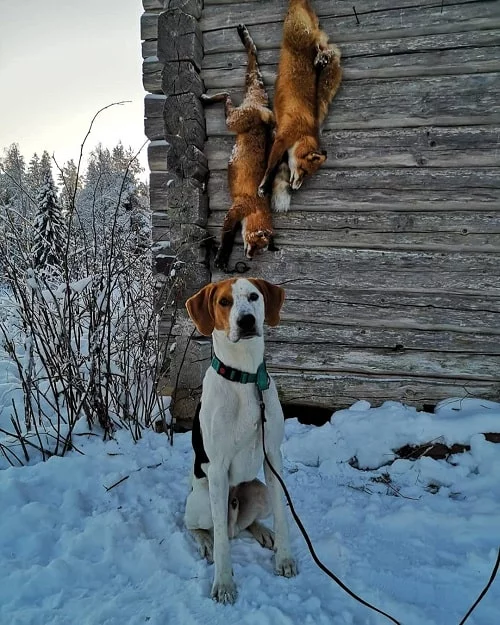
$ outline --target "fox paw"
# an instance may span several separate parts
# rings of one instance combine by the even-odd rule
[[[314,62],[314,67],[321,70],[326,67],[330,63],[331,63],[336,56],[336,50],[332,48],[322,48],[318,50]]]
[[[214,263],[215,267],[221,270],[226,273],[228,272],[229,258],[224,255],[220,255],[218,254],[215,258]]]

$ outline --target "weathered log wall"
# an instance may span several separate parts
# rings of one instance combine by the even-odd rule
[[[434,0],[312,1],[331,40],[339,44],[343,54],[344,82],[333,103],[321,138],[329,159],[317,175],[307,181],[293,199],[291,213],[276,217],[277,245],[281,248],[252,262],[252,273],[285,285],[287,290],[282,326],[268,332],[267,354],[284,402],[340,407],[361,397],[377,403],[392,398],[417,405],[432,404],[444,397],[471,395],[500,398],[500,3],[495,1]],[[245,3],[205,0],[203,12],[197,10],[187,30],[189,43],[163,43],[173,57],[156,60],[156,38],[168,38],[160,0],[144,0],[146,12],[143,19],[145,83],[154,94],[165,94],[170,117],[178,120],[182,111],[192,111],[187,143],[176,135],[186,133],[183,125],[170,120],[169,125],[174,141],[165,141],[164,96],[151,95],[146,100],[146,134],[153,140],[149,150],[152,172],[152,201],[158,235],[169,236],[174,210],[168,206],[173,192],[167,184],[172,166],[172,150],[177,149],[176,158],[185,164],[176,167],[189,176],[190,200],[178,203],[191,239],[217,236],[229,201],[225,170],[234,139],[226,129],[222,106],[204,110],[206,142],[203,149],[209,172],[207,197],[202,194],[204,169],[198,168],[193,176],[184,149],[188,142],[201,150],[203,115],[196,100],[204,86],[209,92],[230,89],[237,101],[243,90],[245,55],[234,26],[242,21],[247,24],[259,50],[259,60],[272,98],[286,0],[248,0]],[[205,341],[199,340],[188,350],[186,371],[179,378],[184,385],[198,386],[210,352]],[[195,258],[200,263],[195,276],[188,278],[188,291],[221,274],[204,269],[204,250]],[[175,331],[185,338],[193,327],[180,315]],[[166,3],[192,12],[201,3],[184,1]],[[233,253],[233,261],[243,259],[240,244]],[[175,71],[164,71],[163,62],[175,64]],[[205,57],[199,57],[201,35]]]

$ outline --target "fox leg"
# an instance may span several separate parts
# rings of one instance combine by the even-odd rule
[[[319,125],[321,126],[328,113],[329,106],[339,88],[342,77],[342,70],[340,64],[340,52],[336,46],[330,45],[328,50],[329,54],[329,59],[325,66],[319,71],[317,85],[317,112]]]
[[[226,272],[228,268],[229,260],[232,251],[237,230],[242,216],[241,216],[237,206],[233,204],[225,216],[222,229],[221,242],[220,246],[216,255],[214,263],[216,267]]]
[[[249,33],[245,25],[240,24],[237,28],[238,34],[246,49],[248,57],[247,61],[246,80],[246,92],[244,101],[246,105],[255,105],[265,107],[268,105],[268,97],[265,89],[262,75],[257,58],[257,49],[254,42]]]
[[[205,93],[200,95],[200,100],[205,104],[209,104],[213,103],[222,102],[222,101],[227,102],[227,100],[231,101],[229,92],[220,92],[220,93],[209,95]]]
[[[274,142],[268,159],[268,165],[264,177],[259,186],[258,191],[259,197],[263,197],[269,193],[272,182],[271,180],[280,164],[285,153],[289,146],[287,144],[283,138],[277,137]]]
[[[204,104],[210,104],[224,101],[226,124],[228,119],[237,109],[234,105],[228,92],[222,92],[215,94],[211,95],[203,94],[199,97]]]

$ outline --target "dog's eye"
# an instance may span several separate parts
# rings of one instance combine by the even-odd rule
[[[219,305],[225,307],[230,306],[231,304],[230,300],[226,298],[221,298],[219,301]]]
[[[254,292],[250,294],[248,298],[250,302],[251,301],[255,301],[259,299],[259,295],[256,293]]]

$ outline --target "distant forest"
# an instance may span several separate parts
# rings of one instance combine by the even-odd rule
[[[30,264],[34,267],[51,269],[71,259],[62,257],[72,254],[71,266],[76,275],[84,260],[88,269],[97,267],[104,259],[112,237],[121,248],[137,254],[150,246],[149,189],[140,178],[142,169],[132,150],[119,143],[111,150],[98,144],[90,153],[84,169],[79,171],[76,163],[72,159],[58,167],[46,150],[40,156],[35,153],[28,162],[15,143],[5,149],[0,160],[0,236],[2,240],[2,251],[9,256],[18,256],[24,265]]]

